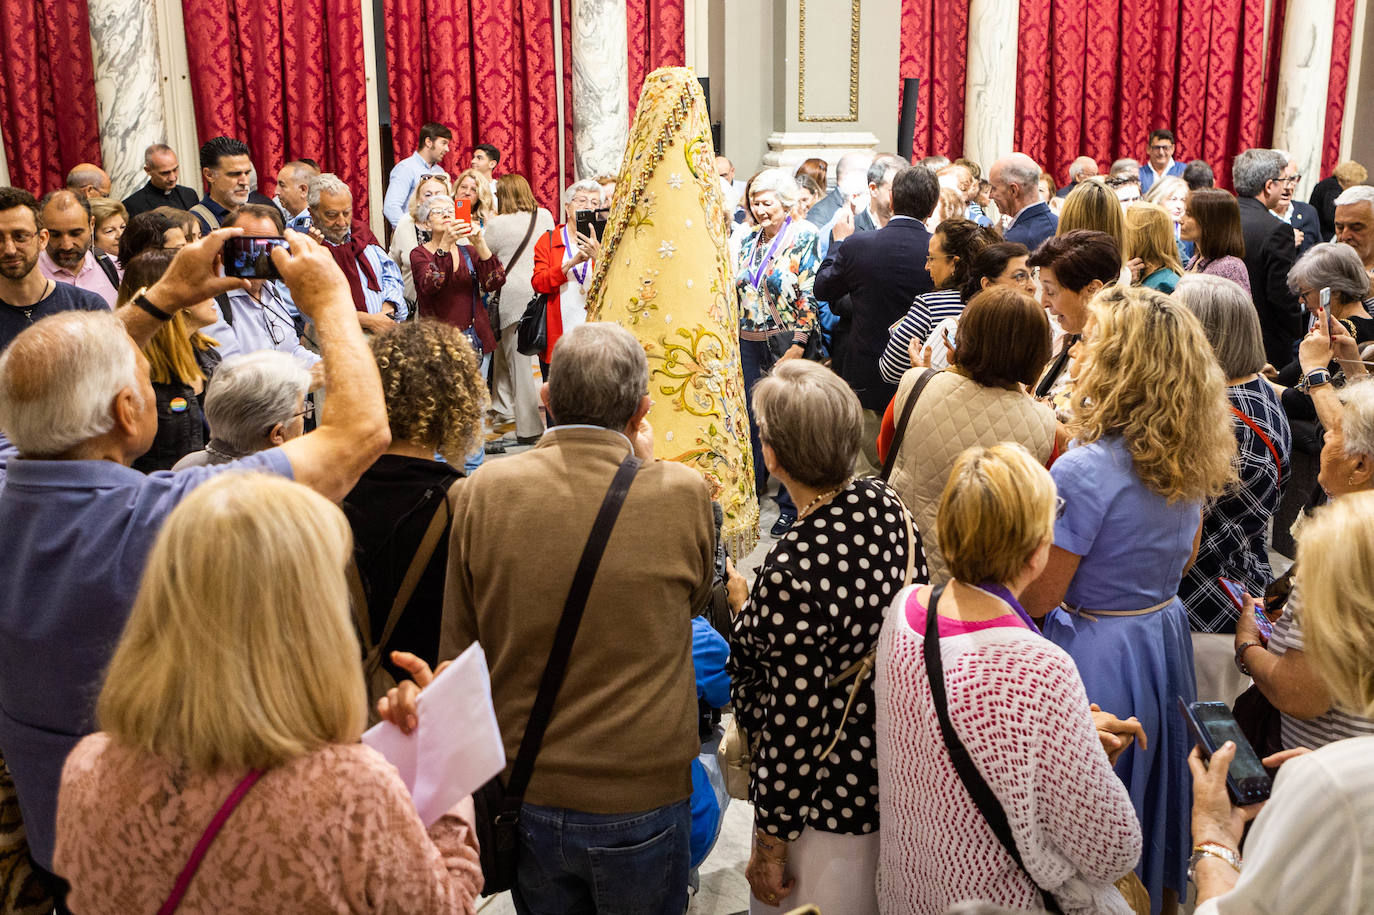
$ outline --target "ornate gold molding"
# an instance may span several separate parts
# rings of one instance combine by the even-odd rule
[[[802,122],[818,123],[827,122],[856,122],[858,118],[860,7],[860,0],[851,0],[849,82],[849,115],[807,115],[806,107],[806,0],[799,0],[798,97],[798,120]]]

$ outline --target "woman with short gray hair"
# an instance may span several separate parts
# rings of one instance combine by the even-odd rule
[[[807,221],[790,216],[799,194],[794,178],[782,169],[765,169],[750,180],[748,205],[758,225],[742,239],[736,265],[736,284],[740,306],[740,346],[746,402],[751,404],[755,383],[777,365],[820,351],[818,313],[813,291],[815,276],[820,264],[818,230]],[[757,422],[751,407],[750,423],[756,490],[762,500],[768,481],[759,439]],[[783,535],[796,518],[796,506],[785,487],[780,486],[777,498],[779,517],[771,532],[775,536]]]
[[[1292,443],[1290,427],[1276,393],[1258,373],[1265,361],[1259,318],[1248,293],[1231,280],[1204,274],[1189,274],[1181,279],[1173,295],[1198,318],[1225,376],[1237,442],[1239,483],[1204,509],[1201,536],[1195,562],[1181,580],[1178,592],[1189,616],[1199,700],[1231,703],[1246,688],[1247,678],[1235,670],[1232,645],[1238,610],[1218,579],[1237,582],[1248,594],[1262,595],[1272,580],[1266,541],[1267,527],[1280,506],[1281,488],[1289,472]]]
[[[289,354],[271,349],[228,357],[221,363],[208,388],[204,410],[211,437],[203,450],[186,455],[172,469],[180,470],[188,467],[223,464],[278,445],[303,434],[305,417],[313,414],[313,405],[305,402],[311,379],[310,372]]]
[[[752,890],[750,913],[774,913],[813,903],[826,912],[877,910],[878,803],[875,732],[876,708],[870,670],[887,607],[905,584],[926,579],[921,542],[897,494],[877,478],[855,479],[851,472],[863,438],[862,408],[849,386],[829,369],[808,360],[788,360],[754,386],[753,403],[767,466],[802,504],[796,521],[774,546],[760,567],[747,603],[737,607],[729,662],[735,715],[753,747],[749,794],[755,809],[755,837],[746,875]]]

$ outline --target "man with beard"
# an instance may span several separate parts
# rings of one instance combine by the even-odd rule
[[[253,167],[247,145],[239,140],[218,135],[201,146],[200,157],[203,178],[208,188],[206,195],[190,210],[201,222],[203,235],[221,226],[228,215],[250,200]]]
[[[15,336],[40,318],[65,310],[104,310],[109,308],[100,296],[68,284],[55,282],[47,278],[37,269],[40,254],[47,242],[47,231],[40,228],[38,203],[28,191],[11,187],[0,187],[0,350],[4,349]]]
[[[44,277],[62,284],[68,284],[98,294],[112,309],[116,304],[119,275],[109,258],[92,247],[94,222],[87,199],[71,190],[51,191],[40,203],[40,223],[48,236],[44,251],[39,255],[39,269]]]
[[[352,220],[352,194],[347,185],[333,173],[324,173],[311,179],[308,186],[308,203],[313,235],[328,247],[347,278],[361,325],[368,333],[382,333],[407,316],[402,277],[399,268],[365,226]]]

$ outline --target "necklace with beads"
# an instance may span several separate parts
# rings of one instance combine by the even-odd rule
[[[800,520],[806,517],[823,502],[833,497],[843,491],[852,482],[852,477],[837,487],[819,494],[814,498],[804,507],[798,511],[797,519]]]

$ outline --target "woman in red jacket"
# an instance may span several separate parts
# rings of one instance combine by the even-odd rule
[[[586,320],[586,292],[590,285],[601,249],[599,240],[577,233],[575,215],[578,210],[595,210],[601,208],[601,190],[597,180],[585,179],[570,186],[564,193],[564,223],[540,237],[535,246],[534,256],[535,264],[531,285],[536,292],[548,295],[546,350],[541,355],[541,369],[551,361],[553,348],[562,334]]]

